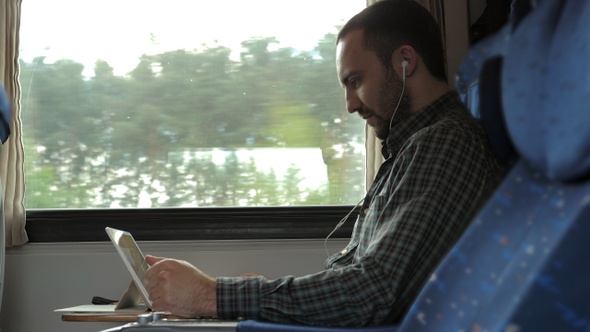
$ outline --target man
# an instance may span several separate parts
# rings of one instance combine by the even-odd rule
[[[443,256],[459,237],[486,194],[496,182],[501,168],[489,148],[483,131],[447,85],[441,34],[431,15],[413,0],[387,0],[368,7],[348,22],[338,35],[337,56],[337,74],[345,90],[348,112],[360,114],[383,141],[384,162],[366,196],[349,244],[344,250],[328,259],[325,270],[303,277],[287,277],[271,280],[258,276],[211,278],[186,262],[148,256],[148,290],[156,310],[167,310],[177,314],[191,316],[217,316],[224,319],[240,317],[281,322],[335,326],[359,326],[384,324],[399,321],[418,291]]]

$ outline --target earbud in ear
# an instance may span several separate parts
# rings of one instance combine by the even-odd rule
[[[406,66],[408,65],[408,61],[404,60],[403,62],[402,60],[402,70],[403,74],[402,78],[405,83],[406,73]]]

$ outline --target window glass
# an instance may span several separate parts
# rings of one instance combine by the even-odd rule
[[[364,128],[361,119],[346,113],[343,92],[337,81],[335,69],[335,35],[345,21],[364,7],[367,0],[301,0],[294,2],[270,0],[201,1],[193,0],[29,0],[23,1],[20,47],[20,80],[22,91],[23,134],[26,153],[26,209],[67,208],[277,206],[355,204],[364,194]]]

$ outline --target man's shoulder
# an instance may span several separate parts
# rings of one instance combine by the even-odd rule
[[[475,139],[480,140],[485,139],[485,133],[483,128],[479,121],[472,116],[463,104],[457,104],[453,107],[450,107],[438,113],[434,121],[417,132],[413,135],[413,139],[425,139],[439,137],[461,137],[465,139]]]

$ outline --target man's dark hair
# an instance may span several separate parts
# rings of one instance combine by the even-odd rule
[[[441,30],[431,14],[421,5],[414,0],[383,0],[369,6],[349,20],[340,31],[337,38],[338,43],[346,34],[354,30],[363,30],[363,47],[376,53],[384,68],[391,69],[391,56],[398,47],[405,44],[412,46],[421,57],[431,75],[442,81],[447,82],[446,69]]]

